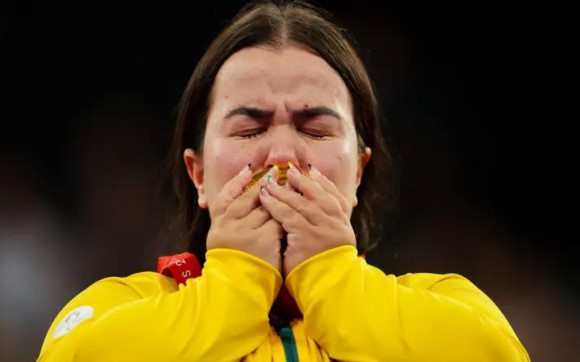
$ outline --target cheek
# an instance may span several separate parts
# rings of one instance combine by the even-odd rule
[[[313,153],[312,164],[331,181],[335,184],[340,191],[346,196],[350,195],[356,186],[356,176],[358,161],[358,154],[355,143],[354,147],[350,142],[341,142],[340,144],[328,145],[327,149],[322,151]]]
[[[239,143],[233,142],[223,138],[219,138],[208,144],[204,154],[204,182],[206,189],[210,194],[214,194],[220,191],[227,182],[238,173],[251,161],[251,150]]]

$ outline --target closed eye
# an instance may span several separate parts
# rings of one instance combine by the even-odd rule
[[[252,129],[240,131],[241,132],[236,133],[236,136],[241,138],[244,139],[248,139],[255,138],[264,133],[267,130],[264,128],[258,128],[256,129]]]
[[[313,130],[303,129],[299,131],[306,136],[313,139],[323,139],[329,136],[325,133],[317,130]]]

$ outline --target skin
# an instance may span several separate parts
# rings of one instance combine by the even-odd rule
[[[213,89],[202,154],[197,156],[191,148],[184,151],[184,160],[190,177],[198,192],[198,203],[201,208],[208,208],[212,222],[207,241],[207,248],[234,248],[253,254],[267,261],[286,275],[302,261],[325,250],[342,245],[357,245],[349,217],[357,203],[356,193],[366,164],[372,155],[370,149],[359,152],[349,92],[341,78],[324,60],[305,48],[297,45],[290,45],[280,49],[261,47],[245,48],[232,55],[223,65],[217,75]],[[276,164],[291,165],[287,186],[281,188],[264,176],[256,186],[243,193],[243,188],[250,180],[253,172]],[[280,254],[280,239],[287,234],[288,246],[283,259]],[[271,180],[275,181],[276,176],[273,172]]]

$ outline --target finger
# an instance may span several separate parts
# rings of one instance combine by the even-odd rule
[[[314,224],[316,213],[311,210],[310,206],[311,202],[298,194],[276,184],[270,183],[265,187],[261,188],[260,197],[262,204],[268,211],[274,219],[281,223],[285,230],[289,231],[301,222],[307,221]],[[293,204],[297,208],[290,206]],[[300,198],[300,200],[295,199]]]
[[[244,190],[244,187],[251,179],[252,174],[251,169],[251,163],[248,163],[241,171],[230,180],[226,183],[218,195],[217,200],[210,211],[211,214],[215,215],[219,215],[225,212],[225,211],[232,201],[242,194]]]
[[[339,204],[341,209],[344,213],[348,213],[348,204],[346,199],[333,182],[331,181],[325,176],[316,168],[310,164],[308,164],[309,170],[308,175],[312,180],[316,181],[320,185],[322,189],[334,196]]]
[[[282,226],[279,222],[274,219],[270,219],[257,231],[263,239],[265,237],[266,239],[262,240],[262,247],[269,249],[276,254],[277,263],[272,262],[272,264],[281,270],[282,266],[282,259],[281,255],[282,247],[282,241],[286,234],[286,233]]]
[[[226,211],[229,216],[236,219],[244,218],[260,205],[258,194],[261,186],[265,185],[275,172],[274,170],[270,170],[258,180],[255,183],[252,187],[246,188],[244,192],[234,200],[231,202]]]
[[[300,193],[309,200],[315,200],[321,196],[323,191],[322,187],[305,175],[300,172],[292,163],[289,163],[289,169],[287,173],[287,183],[290,189],[294,189]]]
[[[342,212],[343,207],[335,196],[324,189],[317,180],[310,177],[299,172],[294,165],[290,164],[290,169],[288,172],[288,182],[291,186],[291,188],[298,189],[300,194],[304,196],[307,199],[313,202],[326,213],[330,215],[334,215],[338,212]],[[291,206],[295,208],[304,206],[300,204],[300,199],[294,198],[298,204],[291,203]],[[289,203],[292,200],[288,200]]]
[[[264,231],[264,234],[273,233],[277,236],[277,240],[282,240],[282,239],[286,234],[285,230],[279,222],[272,218],[271,218],[263,224],[261,228],[262,231]]]
[[[272,219],[271,215],[262,204],[252,210],[245,219],[245,222],[251,227],[255,229],[259,228],[268,221]]]

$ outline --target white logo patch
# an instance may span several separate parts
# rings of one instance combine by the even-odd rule
[[[77,325],[81,322],[93,316],[93,308],[89,306],[81,306],[76,308],[67,314],[64,318],[58,325],[53,335],[54,338],[57,338],[68,333]]]

